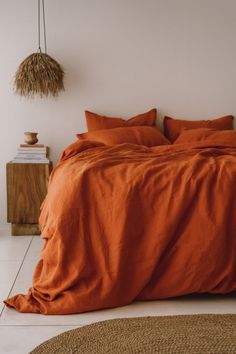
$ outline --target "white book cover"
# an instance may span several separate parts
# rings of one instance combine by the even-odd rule
[[[33,160],[19,159],[13,159],[12,162],[17,163],[35,163],[48,164],[49,162],[49,160],[48,159],[42,160],[37,160],[31,159]]]
[[[18,153],[16,156],[16,158],[37,158],[35,159],[40,158],[46,158],[46,154],[32,154],[34,153],[30,154]]]
[[[18,148],[18,150],[17,148],[18,152],[31,153],[46,153],[47,151],[47,149],[45,148],[37,148],[39,149],[31,148]]]
[[[25,157],[21,156],[16,156],[15,155],[14,160],[41,160],[39,161],[44,160],[49,160],[45,157],[47,156],[42,157],[38,156],[29,156]]]

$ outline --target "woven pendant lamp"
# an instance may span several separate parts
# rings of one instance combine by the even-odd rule
[[[46,36],[45,13],[44,0],[42,0],[43,21],[44,37],[44,52],[42,52],[41,45],[41,20],[40,16],[41,4],[41,0],[38,0],[38,52],[32,54],[27,57],[20,65],[15,75],[14,87],[16,93],[22,96],[33,97],[38,94],[40,97],[47,96],[58,96],[59,92],[64,90],[64,86],[63,82],[64,76],[64,72],[60,64],[47,54]]]

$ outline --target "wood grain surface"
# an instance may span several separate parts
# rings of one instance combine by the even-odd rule
[[[9,162],[7,165],[7,221],[16,224],[38,224],[38,220],[40,212],[40,207],[46,195],[49,175],[52,169],[52,162],[49,164],[41,164],[15,163]]]
[[[12,236],[30,235],[40,235],[41,233],[40,229],[38,224],[18,224],[12,223],[11,226],[11,232]]]

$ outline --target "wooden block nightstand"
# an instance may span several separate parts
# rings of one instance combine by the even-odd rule
[[[9,162],[7,165],[7,221],[12,224],[11,231],[12,229],[12,235],[34,235],[41,234],[38,225],[38,220],[40,212],[40,207],[46,195],[49,175],[52,169],[52,161],[48,164],[42,163],[43,164],[29,163],[19,163]]]

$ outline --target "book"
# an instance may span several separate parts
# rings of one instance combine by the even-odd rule
[[[22,154],[26,155],[24,156],[25,158],[27,154],[29,156],[33,154],[38,155],[44,155],[46,158],[49,154],[49,148],[45,146],[45,147],[32,148],[30,147],[19,147],[17,150],[17,156],[18,154]]]
[[[19,148],[16,150],[20,153],[32,153],[36,154],[41,153],[47,153],[47,149],[46,147],[44,148],[39,148],[36,150],[37,149],[25,148]]]
[[[40,148],[44,147],[44,144],[32,144],[34,145],[28,144],[20,144],[20,147],[24,147],[28,148],[26,147],[33,148]]]
[[[49,164],[49,160],[48,159],[42,160],[34,160],[18,159],[13,159],[12,162],[15,163],[30,163],[37,164],[35,163],[40,164]]]
[[[38,155],[32,155],[28,156],[28,155],[26,156],[22,155],[24,156],[20,155],[17,155],[13,158],[16,159],[29,159],[33,160],[31,159],[39,160],[43,160],[47,159],[47,157],[43,155],[42,156]]]
[[[31,158],[40,159],[48,157],[45,155],[47,154],[41,154],[37,153],[39,154],[34,153],[26,154],[22,153],[18,153],[15,157],[16,158],[26,158],[24,159]]]
[[[42,144],[28,145],[30,144],[20,144],[20,146],[17,150],[17,154],[16,155],[13,159],[12,161],[15,163],[49,163],[49,159],[47,158],[48,156],[49,148],[45,146]]]

